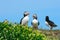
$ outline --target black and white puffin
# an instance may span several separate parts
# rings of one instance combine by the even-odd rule
[[[37,15],[35,13],[33,16],[33,19],[31,23],[33,27],[33,29],[38,29],[39,23],[39,21],[37,19]]]
[[[53,27],[57,27],[57,26],[53,21],[49,20],[49,16],[46,16],[45,21],[47,22],[45,22],[48,27],[49,25],[50,29],[51,31]]]
[[[20,24],[23,25],[28,25],[29,17],[29,12],[25,11],[24,13],[24,17],[20,20]]]

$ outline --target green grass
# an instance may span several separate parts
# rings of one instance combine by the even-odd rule
[[[33,28],[27,26],[23,26],[19,24],[15,24],[9,23],[7,21],[5,22],[0,22],[0,40],[46,40],[48,38],[43,34],[39,32],[41,31],[37,30],[33,30]]]
[[[27,26],[23,26],[19,24],[15,23],[10,23],[7,21],[3,21],[5,22],[0,22],[0,40],[60,40],[60,30],[50,30],[52,31],[42,29],[36,30],[35,30],[32,28]]]

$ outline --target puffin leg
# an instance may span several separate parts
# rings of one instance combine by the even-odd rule
[[[54,27],[50,27],[50,30],[54,29],[52,28]]]

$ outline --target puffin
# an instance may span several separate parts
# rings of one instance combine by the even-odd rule
[[[50,29],[51,30],[54,28],[52,27],[57,27],[57,26],[54,22],[49,19],[49,16],[46,16],[45,21],[47,22],[45,22],[48,27],[49,25]]]
[[[26,26],[24,25],[28,25],[29,17],[29,12],[25,11],[23,15],[25,17],[21,18],[20,23],[20,24]]]
[[[33,15],[33,19],[31,23],[31,24],[33,28],[34,29],[38,29],[39,24],[40,24],[38,20],[37,19],[37,15],[35,14]]]

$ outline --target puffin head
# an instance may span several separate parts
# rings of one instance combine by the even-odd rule
[[[24,12],[24,17],[29,15],[29,12],[27,11]]]
[[[33,14],[33,18],[36,19],[37,19],[37,14]]]
[[[46,16],[46,19],[44,20],[48,21],[49,20],[49,16]]]

